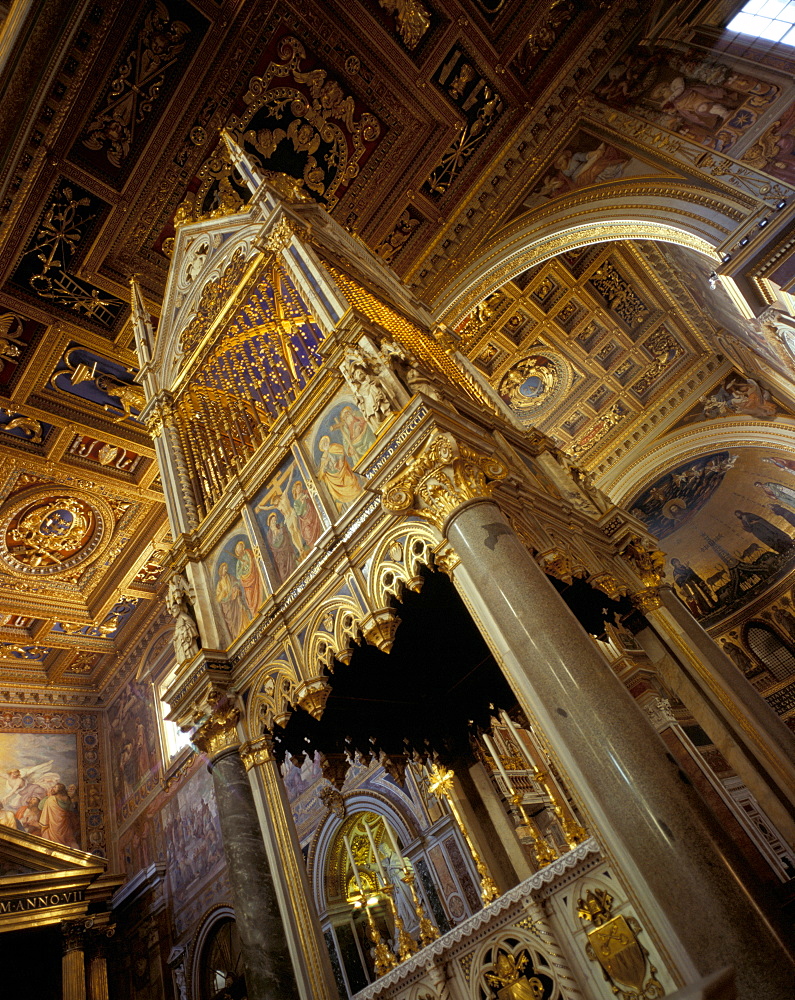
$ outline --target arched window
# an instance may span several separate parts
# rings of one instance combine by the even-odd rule
[[[795,46],[795,4],[786,0],[749,0],[726,26],[729,31],[733,31],[766,40]]]
[[[199,1000],[244,1000],[247,994],[241,944],[234,919],[230,916],[225,916],[214,924],[205,938],[199,962],[198,974]]]
[[[771,627],[761,622],[756,621],[749,623],[746,632],[746,641],[749,648],[766,667],[777,680],[783,680],[795,674],[795,657],[791,649]]]

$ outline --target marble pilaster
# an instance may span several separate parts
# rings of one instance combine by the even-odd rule
[[[299,994],[289,952],[271,867],[263,840],[252,789],[240,751],[240,740],[237,733],[238,710],[229,704],[218,707],[194,735],[194,741],[208,756],[220,822],[223,844],[232,891],[236,922],[242,945],[248,1000],[298,1000]]]
[[[761,908],[738,886],[736,868],[742,864],[641,711],[532,558],[495,503],[471,501],[446,517],[446,534],[462,562],[454,574],[455,582],[477,616],[524,710],[539,723],[606,846],[650,913],[649,925],[656,927],[685,981],[736,964],[740,998],[773,1000],[787,993],[795,968],[778,934]]]
[[[659,601],[652,602],[645,613],[659,647],[641,633],[640,638],[665,684],[684,704],[726,758],[790,844],[795,847],[795,737],[727,655],[703,629],[668,585],[659,588]]]

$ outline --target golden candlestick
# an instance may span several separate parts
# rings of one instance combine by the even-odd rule
[[[404,874],[400,880],[408,885],[411,893],[415,913],[419,921],[420,939],[423,948],[441,936],[438,928],[426,915],[423,908],[415,886],[415,875],[406,867],[404,867]]]
[[[515,790],[510,798],[511,802],[519,811],[525,828],[529,831],[532,839],[532,850],[536,863],[540,869],[558,858],[558,853],[554,846],[549,843],[541,834],[534,821],[527,813],[521,800],[521,794]]]
[[[484,863],[479,856],[460,815],[452,795],[452,783],[454,776],[454,772],[443,769],[434,764],[429,770],[429,791],[438,797],[444,797],[467,845],[476,867],[480,879],[481,889],[481,898],[484,906],[498,898],[500,894]]]
[[[395,935],[397,946],[397,951],[400,961],[404,961],[413,955],[418,949],[417,943],[407,932],[398,911],[394,897],[395,887],[389,883],[385,883],[382,888],[388,900],[391,910],[395,927]]]
[[[374,946],[375,971],[379,977],[394,969],[398,964],[398,959],[382,938],[366,900],[362,899],[361,903],[364,907],[368,924],[368,934]]]

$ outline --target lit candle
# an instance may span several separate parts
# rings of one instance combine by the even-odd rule
[[[387,880],[382,866],[381,861],[373,834],[368,822],[365,819],[364,824],[365,828],[374,857],[380,879],[383,885],[387,885]]]
[[[494,760],[500,774],[506,785],[508,796],[515,794],[514,789],[510,781],[494,744],[488,734],[484,733],[483,739],[486,746]]]
[[[343,838],[349,860],[357,886],[362,897],[364,897],[364,891],[357,866],[356,865],[350,843],[347,835],[343,835]]]

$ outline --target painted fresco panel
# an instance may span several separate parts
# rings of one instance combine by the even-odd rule
[[[133,680],[128,683],[108,711],[109,735],[111,754],[111,768],[116,808],[119,819],[124,820],[156,786],[160,773],[161,764],[157,738],[158,722],[151,689],[147,684],[140,684]]]
[[[712,625],[761,594],[795,567],[795,459],[769,449],[741,448],[704,454],[670,469],[628,503],[629,508],[656,535],[668,557],[666,571],[680,597],[705,625]]]
[[[580,189],[626,177],[651,174],[659,172],[630,153],[606,142],[582,130],[577,130],[556,153],[546,172],[531,190],[522,203],[522,209],[534,208],[547,202]]]
[[[0,823],[52,841],[70,848],[82,849],[78,771],[77,738],[76,734],[0,733]]]
[[[328,525],[328,520],[318,497],[314,483],[296,459],[290,457],[284,461],[269,481],[254,498],[254,511],[264,539],[264,555],[268,573],[275,589],[282,584],[309,552]]]
[[[637,46],[628,52],[622,61],[613,66],[595,90],[595,95],[612,106],[636,114],[661,127],[682,134],[712,149],[726,151],[749,131],[780,94],[780,88],[759,78],[747,75],[724,63],[705,58],[704,53],[693,50],[684,52],[661,48]]]
[[[795,415],[766,389],[763,380],[744,375],[734,371],[725,377],[699,400],[679,421],[671,427],[670,432],[698,423],[720,421],[738,417],[775,421],[782,413],[788,416]]]
[[[309,448],[315,476],[323,485],[337,514],[343,513],[361,495],[364,479],[352,470],[375,443],[375,435],[351,395],[345,392],[339,394],[318,419],[309,435]]]
[[[262,603],[265,593],[259,562],[259,555],[246,532],[238,525],[224,540],[217,549],[213,558],[213,580],[216,602],[221,615],[222,631],[228,643],[232,643],[251,621]]]
[[[200,765],[160,812],[160,816],[168,863],[168,875],[174,897],[178,898],[207,880],[223,863],[223,853],[219,817],[211,777],[206,767]]]

